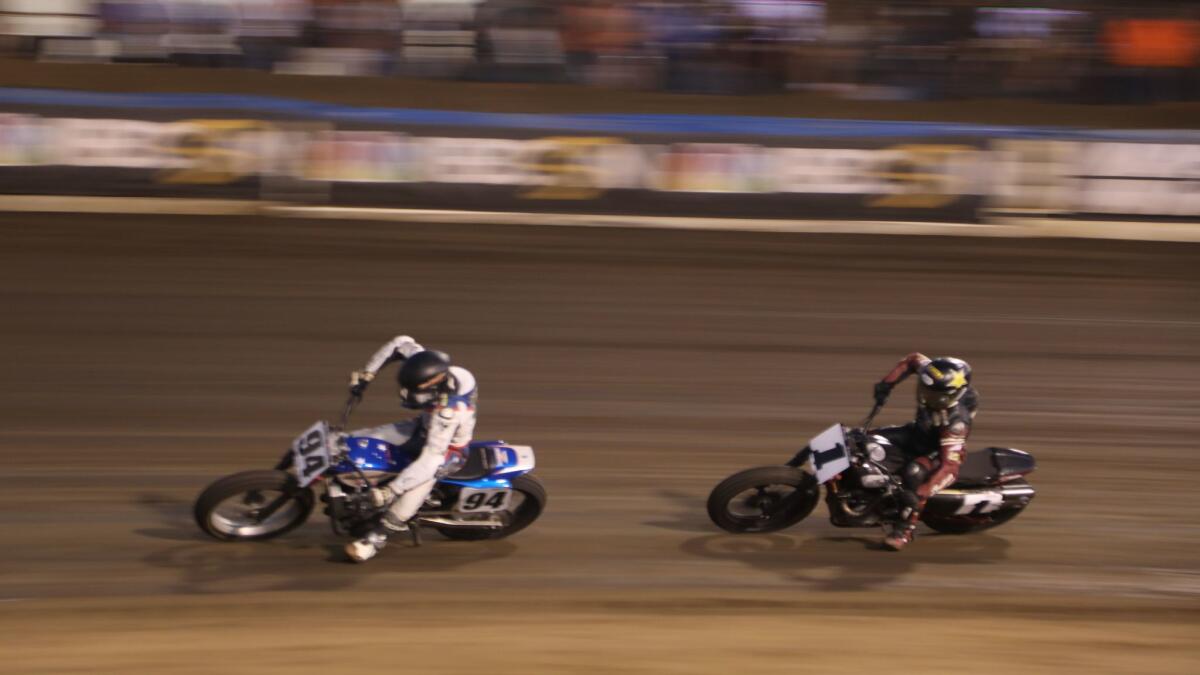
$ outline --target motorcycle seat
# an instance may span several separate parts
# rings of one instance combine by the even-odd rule
[[[466,481],[479,479],[488,475],[492,468],[491,463],[492,454],[489,447],[472,444],[465,450],[466,460],[464,464],[453,473],[446,477],[450,479]]]
[[[952,487],[977,487],[997,484],[1006,476],[1022,475],[1033,471],[1035,464],[1034,458],[1026,452],[1009,448],[988,447],[977,451],[969,452],[959,471],[958,479]]]

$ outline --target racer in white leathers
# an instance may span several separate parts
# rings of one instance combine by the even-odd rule
[[[433,488],[438,477],[452,472],[460,466],[474,430],[477,392],[475,377],[466,369],[451,365],[448,356],[441,352],[426,350],[411,337],[402,335],[387,343],[372,356],[363,370],[352,373],[350,390],[353,394],[360,395],[383,367],[394,361],[404,361],[397,375],[401,404],[407,408],[423,410],[420,416],[409,420],[350,432],[351,436],[377,438],[396,445],[420,446],[420,455],[388,484],[372,490],[372,499],[377,507],[388,507],[379,525],[366,536],[347,544],[345,551],[354,562],[364,562],[378,554],[391,534],[407,531],[411,520]]]

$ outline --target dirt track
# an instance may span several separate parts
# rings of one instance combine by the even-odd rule
[[[1196,437],[1200,372],[1200,247],[1108,242],[760,235],[184,219],[38,217],[0,216],[1,347],[5,356],[0,507],[0,673],[247,673],[392,671],[524,673],[929,672],[1200,673],[1200,539]],[[480,435],[533,444],[552,499],[544,519],[508,542],[452,543],[433,536],[423,549],[392,548],[366,567],[344,565],[323,521],[269,545],[223,545],[203,539],[189,520],[190,501],[217,475],[269,464],[296,431],[338,409],[345,377],[383,340],[401,331],[449,351],[482,380]],[[909,349],[962,355],[974,363],[984,404],[972,445],[1015,445],[1038,455],[1037,498],[1025,515],[993,533],[962,537],[924,535],[902,555],[871,550],[876,531],[838,530],[817,517],[783,534],[743,538],[718,534],[703,514],[703,499],[716,480],[741,467],[781,461],[806,438],[833,421],[856,421],[869,403],[870,385]],[[390,387],[379,388],[358,419],[377,423],[394,413]],[[903,389],[887,418],[910,413],[910,390]]]

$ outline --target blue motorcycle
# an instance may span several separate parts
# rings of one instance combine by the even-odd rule
[[[336,535],[359,538],[375,526],[383,511],[371,503],[370,488],[386,485],[420,454],[419,444],[394,445],[375,438],[350,436],[342,431],[360,397],[351,396],[338,426],[320,420],[295,439],[274,469],[244,471],[216,480],[199,495],[194,507],[194,517],[202,531],[221,541],[265,540],[277,537],[305,523],[315,506],[318,494]],[[471,442],[461,462],[442,469],[436,485],[410,524],[415,544],[420,544],[420,526],[429,526],[452,540],[478,540],[504,538],[523,529],[540,517],[547,500],[545,488],[531,472],[535,464],[533,448],[499,441]]]

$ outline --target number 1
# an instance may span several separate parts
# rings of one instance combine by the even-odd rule
[[[989,513],[998,510],[1003,503],[1003,495],[996,493],[977,493],[964,495],[962,504],[955,512],[956,515],[979,515]]]
[[[833,448],[821,451],[813,450],[813,456],[815,465],[818,470],[830,461],[834,461],[844,456],[845,450],[843,444],[838,444]]]

